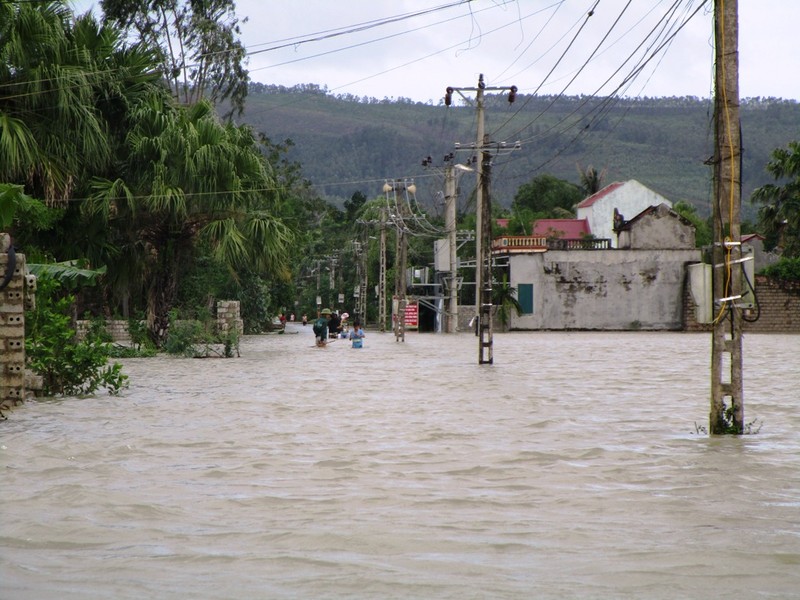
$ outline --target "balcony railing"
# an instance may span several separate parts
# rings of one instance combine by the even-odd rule
[[[492,245],[493,251],[505,252],[536,251],[545,251],[547,248],[547,239],[543,236],[501,236],[494,239]]]
[[[548,250],[602,250],[611,248],[611,240],[606,238],[600,239],[589,238],[575,239],[565,239],[551,238],[547,240],[547,246]]]
[[[590,238],[572,239],[550,238],[543,236],[501,236],[494,239],[492,243],[492,251],[501,253],[543,252],[547,250],[602,250],[611,248],[610,239],[598,239]]]

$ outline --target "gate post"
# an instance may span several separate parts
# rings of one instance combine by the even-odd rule
[[[21,403],[33,394],[32,390],[42,388],[42,378],[25,370],[25,349],[24,336],[25,330],[24,311],[35,309],[36,276],[32,275],[25,275],[25,256],[15,253],[9,234],[0,232],[0,419],[5,418],[3,412]]]

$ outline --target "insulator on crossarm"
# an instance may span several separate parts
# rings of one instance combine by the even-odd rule
[[[517,86],[511,86],[510,91],[508,95],[508,102],[512,104],[515,100],[518,89]]]

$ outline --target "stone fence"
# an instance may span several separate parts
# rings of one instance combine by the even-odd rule
[[[243,322],[240,316],[240,305],[239,301],[218,301],[217,306],[216,329],[219,334],[223,335],[236,330],[240,335],[243,331]],[[127,320],[112,320],[104,320],[104,328],[109,334],[114,342],[126,343],[130,342],[130,337]],[[76,324],[76,331],[78,338],[83,338],[91,325],[91,320],[78,320]]]

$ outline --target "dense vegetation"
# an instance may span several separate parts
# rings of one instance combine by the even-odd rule
[[[704,218],[710,214],[712,168],[706,164],[713,153],[712,101],[693,97],[614,99],[517,95],[516,103],[509,105],[504,96],[487,96],[486,127],[494,142],[522,142],[521,149],[494,158],[492,189],[494,202],[509,208],[519,187],[544,173],[580,185],[581,172],[592,165],[604,173],[606,183],[634,178],[674,202],[686,201]],[[304,172],[323,195],[339,204],[358,189],[369,196],[378,195],[385,178],[414,177],[422,204],[436,208],[436,195],[442,188],[441,177],[421,166],[422,157],[433,156],[433,165],[441,165],[441,157],[453,151],[455,141],[465,146],[474,141],[475,108],[467,106],[436,106],[404,100],[374,99],[332,95],[314,84],[290,88],[252,84],[247,106],[241,118],[274,139],[292,139],[293,145],[287,156],[303,165]],[[771,181],[765,167],[774,148],[785,146],[799,135],[800,103],[772,98],[743,99],[741,113],[743,143],[743,211],[746,219],[754,220],[756,210],[747,200],[756,188]],[[469,159],[471,152],[457,152],[456,161]],[[467,196],[474,180],[463,179]]]
[[[177,75],[168,65],[183,61],[154,42],[179,30],[191,40],[185,51],[203,53],[210,43],[225,43],[241,58],[230,0],[214,0],[216,13],[227,20],[218,27],[171,0],[105,0],[114,19],[102,23],[87,15],[76,19],[63,2],[0,3],[0,220],[32,263],[74,264],[103,273],[96,287],[76,291],[77,313],[146,319],[152,343],[164,346],[172,321],[210,313],[216,299],[241,300],[246,333],[263,331],[278,312],[315,313],[317,302],[350,310],[360,273],[366,273],[370,297],[378,278],[378,236],[382,226],[387,236],[387,288],[395,281],[400,231],[408,242],[408,266],[427,267],[433,263],[433,241],[444,236],[441,156],[460,163],[473,159],[474,108],[330,95],[314,84],[287,89],[251,83],[245,105],[240,65],[224,63]],[[697,98],[619,99],[519,96],[512,106],[502,96],[487,96],[487,131],[498,148],[491,165],[495,215],[515,216],[519,228],[532,216],[563,216],[575,202],[605,182],[635,178],[668,198],[701,228],[708,216],[711,190],[711,103]],[[751,221],[759,208],[766,233],[794,253],[797,221],[797,147],[790,144],[800,121],[800,107],[795,101],[752,99],[742,102],[744,151],[743,206]],[[474,229],[474,175],[460,174],[458,230]],[[417,194],[382,192],[385,180],[415,180]],[[171,18],[160,22],[151,13],[166,7]],[[367,320],[374,321],[374,302],[369,301]],[[460,300],[469,304],[471,291],[465,289]],[[467,240],[459,256],[471,256]],[[235,120],[219,117],[236,113],[244,108]],[[757,187],[756,204],[747,201]]]
[[[166,337],[171,311],[184,301],[186,307],[201,307],[217,292],[229,298],[248,297],[251,286],[270,289],[291,280],[289,262],[305,203],[291,166],[281,161],[282,149],[257,136],[251,128],[222,122],[207,99],[180,105],[165,86],[160,72],[163,56],[146,45],[125,43],[121,30],[88,15],[75,19],[63,2],[0,3],[0,179],[3,202],[2,214],[15,242],[33,264],[79,259],[92,268],[105,267],[106,275],[96,294],[91,290],[79,292],[80,315],[84,309],[124,316],[144,314],[154,341],[160,346]],[[196,297],[187,298],[181,278],[204,270],[208,275]],[[222,283],[213,276],[219,272],[227,275]]]

